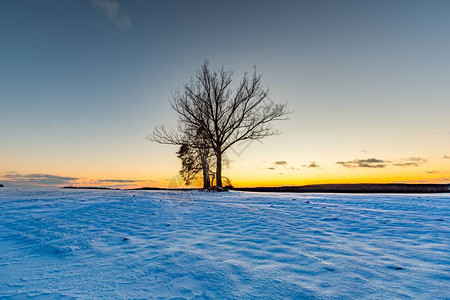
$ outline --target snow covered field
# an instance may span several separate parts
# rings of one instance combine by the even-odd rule
[[[305,299],[411,299],[450,299],[450,194],[423,195],[267,194],[233,192],[225,193],[137,191],[69,190],[53,189],[35,191],[4,188],[0,190],[0,298],[12,299],[39,298],[85,299],[102,298],[252,299],[257,298],[284,299],[288,298]]]

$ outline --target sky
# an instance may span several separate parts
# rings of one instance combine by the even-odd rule
[[[87,185],[120,187],[143,186],[176,187],[184,185],[178,174],[180,163],[176,156],[177,146],[154,144],[145,138],[158,125],[175,126],[177,118],[168,101],[174,91],[185,84],[207,58],[212,68],[222,66],[234,70],[235,83],[247,71],[252,71],[254,66],[263,75],[262,84],[270,89],[270,101],[288,104],[293,113],[288,120],[273,124],[284,133],[256,142],[244,142],[227,151],[228,165],[223,172],[235,186],[269,186],[326,183],[391,182],[450,183],[450,30],[450,1],[122,1],[114,0],[42,1],[2,0],[0,6],[0,181],[7,186],[40,185],[44,186]]]

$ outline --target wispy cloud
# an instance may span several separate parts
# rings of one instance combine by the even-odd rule
[[[320,166],[315,162],[311,162],[308,166],[308,168],[319,168]]]
[[[278,161],[274,162],[275,165],[286,166],[288,163],[285,161]]]
[[[450,156],[444,155],[443,158],[446,159],[450,159]]]
[[[349,161],[341,161],[335,163],[347,168],[384,168],[389,166],[402,167],[418,167],[428,162],[426,159],[418,157],[411,157],[409,158],[405,158],[392,161],[374,158],[362,159],[356,159]]]
[[[152,180],[133,180],[115,179],[101,179],[103,180],[98,180],[95,182],[102,183],[131,183],[148,182],[155,182]]]
[[[425,163],[427,163],[427,160],[419,157],[410,157],[412,158],[403,159],[396,163],[391,164],[394,166],[405,167],[417,167]]]
[[[441,172],[434,170],[432,171],[427,171],[428,174],[438,174]]]
[[[125,179],[101,179],[95,180],[83,178],[63,176],[41,173],[23,174],[12,171],[4,172],[0,175],[0,182],[6,186],[51,186],[74,185],[84,185],[91,186],[95,185],[116,186],[128,186],[140,183],[152,183],[156,181],[148,179],[143,180]]]
[[[2,175],[0,180],[6,185],[11,186],[57,186],[72,183],[80,178],[62,176],[47,174],[40,173],[26,174],[22,174],[14,172],[7,172]]]
[[[366,159],[357,159],[350,161],[344,161],[336,162],[336,164],[343,166],[347,168],[385,168],[389,162],[384,160],[373,158],[370,158]]]
[[[123,29],[131,29],[131,20],[129,14],[123,14],[120,10],[120,6],[118,0],[93,0],[93,5],[101,9],[107,18],[118,26]]]

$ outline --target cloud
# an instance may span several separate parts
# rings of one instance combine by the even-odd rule
[[[84,182],[78,182],[78,185],[95,186],[106,187],[115,188],[119,188],[133,186],[137,186],[138,184],[145,183],[150,184],[156,182],[153,180],[148,179],[144,180],[124,179],[97,179],[95,180],[88,180]]]
[[[285,161],[277,161],[273,163],[276,165],[286,166],[288,163]]]
[[[275,170],[275,168],[271,167],[266,168],[270,170]]]
[[[149,182],[147,183],[156,182],[153,180],[143,180],[121,179],[110,179],[92,180],[84,178],[62,176],[40,173],[26,174],[22,174],[12,171],[7,172],[3,172],[0,176],[0,182],[6,186],[52,186],[75,185],[104,185],[108,186],[117,185],[125,185],[123,186],[131,185],[143,182]]]
[[[418,167],[428,162],[426,159],[418,157],[411,157],[404,159],[399,159],[395,161],[384,160],[375,158],[361,159],[357,159],[350,161],[344,161],[336,162],[336,164],[349,168],[384,168],[388,166],[403,167]]]
[[[308,167],[309,168],[319,168],[320,166],[315,162],[311,162]]]
[[[446,159],[450,159],[450,156],[444,155],[443,158]]]
[[[5,185],[14,186],[26,186],[30,185],[37,186],[55,186],[67,184],[71,183],[71,182],[80,179],[75,177],[69,177],[47,174],[40,173],[26,174],[21,174],[14,172],[8,172],[3,174],[1,180]]]
[[[404,167],[416,167],[420,166],[420,164],[416,162],[405,162],[403,163],[398,163],[392,164],[393,166]]]
[[[425,163],[427,163],[427,160],[419,157],[412,157],[405,159],[401,159],[399,162],[391,164],[394,166],[405,167],[417,167]]]
[[[373,158],[370,158],[366,159],[357,159],[350,161],[345,161],[336,162],[336,164],[343,166],[347,168],[385,168],[389,162],[384,160]]]
[[[441,172],[434,170],[432,171],[427,171],[428,174],[438,174]]]
[[[93,0],[93,4],[95,7],[99,7],[103,12],[107,18],[118,26],[123,29],[130,29],[131,27],[131,20],[129,16],[124,14],[120,12],[120,6],[117,0]]]
[[[105,179],[101,180],[97,180],[97,182],[102,183],[129,183],[146,182],[155,182],[152,180],[131,180],[113,179]]]

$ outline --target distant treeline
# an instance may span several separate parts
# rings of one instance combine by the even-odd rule
[[[450,193],[450,184],[319,184],[317,185],[294,186],[276,187],[265,187],[243,188],[234,188],[234,190],[256,192],[269,192],[304,193]]]
[[[109,190],[120,190],[117,188],[99,187],[95,187],[81,186],[80,186],[66,186],[62,188],[67,189],[92,189]]]
[[[2,184],[0,184],[0,187],[4,187],[4,185]]]
[[[261,187],[239,188],[230,188],[230,190],[253,192],[271,192],[294,193],[450,193],[450,184],[320,184],[316,185],[294,186],[272,187]],[[157,191],[161,190],[176,191],[184,191],[203,190],[196,188],[169,188],[147,187],[141,187],[143,188],[126,189],[129,190],[142,190]],[[64,189],[89,189],[112,190],[121,190],[118,188],[96,187],[65,186]],[[222,189],[225,191],[228,189]]]

